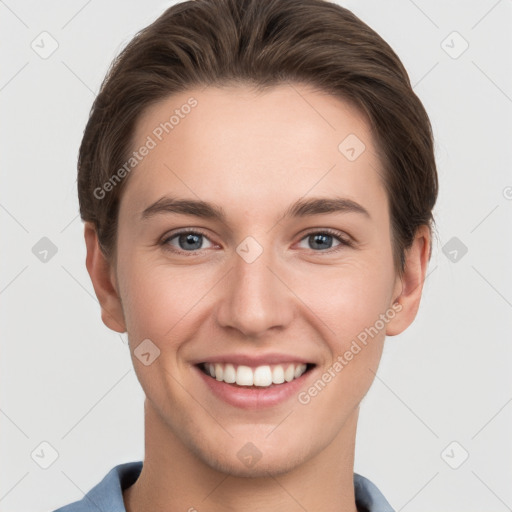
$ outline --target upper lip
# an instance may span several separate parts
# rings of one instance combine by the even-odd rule
[[[200,360],[194,361],[194,364],[209,363],[230,363],[238,365],[244,365],[252,367],[275,364],[295,363],[304,364],[315,364],[311,361],[295,355],[273,353],[256,355],[252,354],[234,354],[226,354],[209,357]]]

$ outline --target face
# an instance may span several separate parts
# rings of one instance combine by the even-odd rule
[[[337,443],[354,418],[377,370],[387,330],[389,335],[400,314],[394,302],[403,284],[394,271],[388,200],[381,178],[382,168],[368,124],[358,111],[336,97],[301,86],[280,85],[260,94],[244,87],[194,89],[154,104],[138,122],[133,147],[152,146],[132,171],[121,199],[114,278],[122,307],[121,331],[127,330],[135,370],[147,397],[146,411],[163,432],[208,466],[238,475],[278,474],[299,466]],[[180,112],[167,133],[161,126],[177,108]],[[250,459],[261,456],[260,462],[251,467]]]

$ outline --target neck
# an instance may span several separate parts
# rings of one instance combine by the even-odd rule
[[[265,511],[270,512],[286,510],[292,512],[316,511],[329,512],[356,512],[353,478],[354,452],[356,430],[359,408],[355,409],[338,434],[323,450],[285,473],[270,473],[266,476],[251,478],[234,476],[214,469],[179,440],[146,399],[145,406],[145,457],[142,471],[136,482],[123,492],[126,512],[141,512],[152,509],[164,512],[186,511],[191,512],[233,512],[241,510],[248,512]]]

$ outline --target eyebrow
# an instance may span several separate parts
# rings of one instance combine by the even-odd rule
[[[157,215],[164,214],[179,214],[196,216],[202,218],[216,220],[226,224],[226,214],[221,206],[201,200],[185,199],[181,199],[169,196],[163,196],[157,201],[146,208],[141,214],[141,220],[147,220]],[[290,217],[304,217],[322,214],[343,213],[356,213],[361,214],[370,219],[370,213],[362,205],[348,198],[336,197],[327,197],[325,198],[318,197],[309,199],[299,199],[285,210],[283,214],[283,218]]]

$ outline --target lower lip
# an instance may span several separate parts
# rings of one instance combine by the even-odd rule
[[[293,396],[297,396],[298,393],[315,369],[314,367],[293,381],[267,387],[260,387],[238,386],[219,381],[207,375],[195,365],[194,368],[209,388],[218,398],[231,405],[239,408],[248,409],[259,409],[278,405],[287,401]]]

